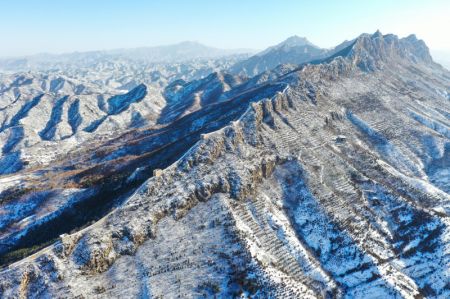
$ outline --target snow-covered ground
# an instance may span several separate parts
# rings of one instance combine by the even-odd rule
[[[151,96],[154,86],[134,84],[132,88],[120,93],[111,86],[108,93],[92,93],[87,100],[80,95],[20,99],[9,92],[1,132],[3,157],[18,153],[24,165],[13,174],[1,176],[0,232],[9,254],[21,253],[19,236],[27,237],[58,218],[58,211],[77,213],[79,201],[87,201],[82,211],[89,211],[89,201],[106,205],[93,223],[81,221],[74,231],[61,235],[55,243],[11,265],[0,272],[1,297],[170,297],[341,298],[449,298],[450,262],[450,237],[448,176],[450,145],[448,134],[450,107],[443,91],[448,92],[450,74],[431,61],[423,43],[412,36],[403,39],[378,33],[361,35],[342,55],[320,63],[296,67],[283,66],[250,79],[219,72],[191,81],[174,81],[156,96]],[[25,78],[19,78],[21,88],[31,95],[40,85]],[[67,80],[49,81],[51,90],[73,89]],[[46,111],[45,120],[37,120],[37,111]],[[14,166],[13,158],[4,158],[4,165]],[[15,79],[7,76],[4,86],[10,86]],[[139,126],[129,127],[132,116]],[[146,124],[141,119],[153,113]],[[69,138],[57,138],[73,132]]]

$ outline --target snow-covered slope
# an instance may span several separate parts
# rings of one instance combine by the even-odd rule
[[[293,36],[274,46],[272,46],[246,59],[237,62],[229,68],[229,72],[239,75],[252,77],[273,69],[280,65],[286,64],[297,65],[305,63],[316,62],[337,53],[343,49],[351,45],[354,41],[345,41],[339,45],[331,49],[323,49],[313,44],[303,37]]]
[[[425,44],[413,36],[402,39],[377,32],[372,35],[364,34],[328,58],[301,66],[284,65],[247,80],[221,72],[193,82],[178,81],[164,89],[167,111],[161,110],[158,123],[122,132],[111,139],[88,143],[47,166],[0,177],[3,188],[0,217],[3,260],[11,264],[0,272],[0,291],[3,297],[200,297],[204,296],[229,297],[323,298],[332,297],[359,298],[448,298],[450,272],[449,117],[450,73],[432,61]],[[127,103],[142,92],[139,88],[123,98],[112,100],[113,105]],[[93,206],[105,208],[91,217],[76,217],[77,213],[91,211]],[[17,258],[46,244],[51,245],[26,258]]]
[[[251,77],[272,69],[281,64],[299,64],[322,58],[327,55],[328,51],[320,48],[311,43],[305,38],[293,36],[286,40],[261,52],[254,55],[246,60],[240,61],[238,62],[229,69],[231,73],[249,76]]]

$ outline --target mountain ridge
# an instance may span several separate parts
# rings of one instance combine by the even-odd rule
[[[445,287],[449,264],[448,243],[450,200],[448,185],[442,178],[449,156],[449,73],[431,60],[427,46],[413,37],[400,39],[392,35],[364,34],[334,55],[316,62],[297,65],[281,65],[248,79],[218,72],[191,82],[175,81],[166,88],[166,100],[182,104],[174,109],[169,105],[167,123],[130,130],[85,152],[73,152],[70,160],[58,161],[53,178],[60,180],[69,164],[90,166],[76,174],[76,180],[59,181],[57,185],[79,188],[76,184],[79,179],[87,191],[100,173],[108,171],[114,179],[111,186],[141,177],[136,190],[101,220],[83,230],[60,236],[56,243],[0,272],[0,290],[8,297],[31,294],[111,297],[153,295],[182,296],[194,295],[233,297],[245,294],[266,297],[401,297],[412,298],[417,296],[446,297],[449,291]],[[16,239],[9,237],[8,243],[13,245]],[[11,222],[22,220],[19,215]]]
[[[229,69],[231,73],[239,75],[244,75],[252,77],[268,70],[272,69],[281,64],[291,63],[294,64],[300,64],[323,56],[328,51],[318,47],[311,43],[305,38],[293,36],[276,45],[269,47],[261,52],[257,53],[246,60],[238,62]]]

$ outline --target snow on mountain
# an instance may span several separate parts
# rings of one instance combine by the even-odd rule
[[[299,64],[317,59],[322,58],[326,55],[327,51],[318,47],[311,43],[305,38],[296,36],[292,36],[284,41],[261,52],[245,60],[238,62],[230,68],[230,73],[245,75],[251,77],[261,73],[272,69],[281,64]]]
[[[0,262],[6,267],[0,271],[0,297],[155,297],[356,298],[447,298],[450,263],[449,115],[450,73],[432,60],[426,45],[414,36],[404,38],[378,33],[362,35],[331,50],[318,49],[303,38],[294,37],[242,63],[248,68],[236,68],[256,75],[250,78],[228,73],[230,61],[214,64],[219,67],[205,76],[191,75],[200,69],[189,63],[157,64],[161,75],[149,74],[132,65],[103,62],[92,68],[69,68],[64,71],[1,75],[0,138],[2,145],[0,168],[9,175],[0,175]]]
[[[254,55],[259,56],[263,56],[272,51],[275,51],[280,50],[288,52],[290,49],[298,47],[304,47],[305,51],[308,51],[308,47],[319,49],[321,49],[320,48],[308,41],[305,37],[300,37],[295,35],[290,37],[284,41],[274,46],[272,46],[263,51],[256,54]]]

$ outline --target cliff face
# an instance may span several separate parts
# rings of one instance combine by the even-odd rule
[[[281,297],[418,297],[449,297],[450,239],[448,166],[450,162],[449,103],[450,74],[432,62],[425,45],[413,37],[403,39],[378,34],[360,36],[353,44],[336,55],[321,62],[264,75],[253,82],[227,87],[219,101],[210,101],[175,121],[168,127],[172,133],[189,127],[189,134],[178,133],[167,139],[162,131],[145,139],[143,135],[123,137],[122,149],[140,156],[162,140],[167,140],[167,150],[195,132],[200,139],[167,168],[157,171],[120,205],[94,224],[74,233],[62,235],[57,242],[33,255],[11,265],[0,273],[0,291],[3,297],[77,297],[159,297],[240,296]],[[99,160],[109,163],[106,155]]]

